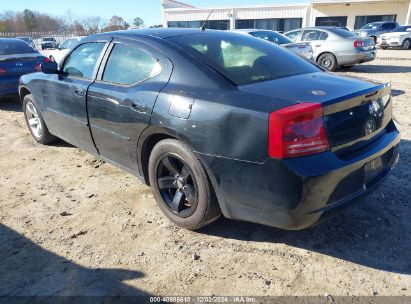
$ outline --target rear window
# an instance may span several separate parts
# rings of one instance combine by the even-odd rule
[[[338,28],[334,29],[329,30],[341,37],[346,38],[353,37],[357,37],[358,39],[358,35],[355,35],[357,34],[351,32],[344,29]]]
[[[43,41],[45,41],[49,42],[54,41],[54,38],[43,38]]]
[[[26,43],[26,42],[18,40],[13,40],[3,39],[1,40],[0,41],[0,55],[24,54],[33,53],[38,52],[31,47]]]
[[[205,33],[193,35],[179,36],[168,38],[186,51],[192,54],[238,85],[242,85],[282,78],[297,75],[321,71],[319,68],[305,60],[273,44],[247,36],[229,33],[210,34]]]

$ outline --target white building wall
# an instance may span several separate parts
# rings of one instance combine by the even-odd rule
[[[317,17],[342,16],[347,16],[347,26],[354,29],[355,19],[356,16],[373,15],[397,15],[396,21],[401,24],[405,24],[409,5],[409,0],[405,1],[398,1],[367,2],[343,4],[313,4],[311,11],[310,26],[314,26]]]
[[[315,21],[317,17],[337,16],[347,16],[347,26],[354,29],[355,19],[356,16],[370,15],[397,15],[397,21],[401,24],[411,24],[411,0],[363,0],[365,1],[356,0],[352,1],[341,1],[342,3],[317,3],[293,5],[258,6],[248,7],[225,7],[215,8],[209,19],[212,20],[230,20],[230,26],[233,30],[235,26],[235,20],[240,19],[258,19],[281,18],[302,18],[302,27],[315,26]],[[213,8],[177,8],[163,9],[163,26],[167,27],[167,21],[192,21],[205,20]]]

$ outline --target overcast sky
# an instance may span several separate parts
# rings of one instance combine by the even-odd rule
[[[97,15],[108,19],[114,15],[118,15],[129,21],[137,17],[141,17],[145,22],[147,26],[157,24],[161,24],[161,7],[160,0],[117,0],[113,1],[105,0],[0,0],[0,11],[12,10],[15,11],[21,11],[27,8],[36,11],[54,15],[63,16],[69,10],[76,15]],[[235,5],[239,6],[244,5],[270,4],[287,3],[298,3],[307,2],[307,0],[220,0],[216,1],[212,0],[179,0],[182,2],[198,7],[226,6]]]

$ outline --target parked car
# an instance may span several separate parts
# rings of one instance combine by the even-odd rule
[[[20,76],[29,73],[40,71],[40,64],[46,59],[40,53],[25,42],[19,39],[7,38],[0,38],[0,97],[14,94],[18,95],[18,84]]]
[[[363,38],[369,37],[373,39],[374,39],[374,43],[377,44],[377,40],[380,36],[380,35],[391,31],[398,27],[400,25],[396,22],[392,21],[383,21],[379,22],[375,22],[369,23],[365,25],[360,29],[359,30],[355,30],[352,32]]]
[[[58,137],[142,178],[152,188],[159,207],[173,223],[189,229],[197,229],[215,220],[222,213],[229,218],[254,222],[286,229],[302,229],[322,221],[373,191],[388,176],[398,159],[400,135],[392,116],[392,100],[389,86],[327,73],[312,63],[280,47],[252,37],[223,31],[188,29],[148,29],[112,32],[87,37],[58,65],[54,62],[42,63],[42,72],[21,77],[20,93],[27,125],[35,140],[43,144],[52,144]]]
[[[55,49],[57,47],[57,43],[55,38],[53,37],[43,37],[42,39],[41,46],[42,50],[49,49]]]
[[[401,26],[388,33],[381,35],[379,39],[378,37],[378,42],[379,46],[383,49],[385,49],[389,47],[402,47],[402,49],[406,50],[411,48],[411,25],[407,25],[405,26]]]
[[[290,31],[285,34],[287,37],[296,42],[306,42],[311,44],[313,51],[313,56],[318,65],[328,70],[333,71],[338,67],[350,67],[357,64],[374,60],[376,56],[376,52],[375,45],[372,39],[368,38],[361,38],[351,32],[335,27],[315,27],[313,28],[307,28]]]
[[[308,43],[295,43],[284,35],[274,31],[269,30],[249,29],[240,29],[238,30],[234,30],[234,32],[250,35],[254,37],[258,38],[280,45],[288,50],[297,54],[309,60],[313,60],[312,49],[311,45]]]
[[[58,63],[60,62],[69,51],[69,50],[77,44],[83,37],[72,37],[65,40],[54,50],[50,51],[49,55],[49,59]]]
[[[32,38],[30,37],[17,37],[17,39],[22,40],[29,44],[32,48],[36,49],[35,44]]]

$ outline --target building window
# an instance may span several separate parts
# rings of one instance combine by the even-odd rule
[[[336,17],[332,16],[334,17],[317,17],[315,21],[315,26],[329,26],[342,27],[346,27],[347,23],[347,16],[340,16]]]
[[[203,25],[205,21],[169,21],[168,23],[168,27],[171,28],[199,28]],[[209,20],[208,22],[207,20],[206,28],[210,29],[223,30],[227,30],[229,29],[230,21],[228,20]]]
[[[367,16],[356,16],[354,29],[359,29],[363,27],[365,25],[369,23],[383,21],[396,21],[396,15],[371,15]]]
[[[302,22],[302,18],[282,18],[280,19],[252,19],[236,20],[236,29],[248,29],[246,28],[255,29],[262,29],[286,32],[297,28],[301,28]]]

